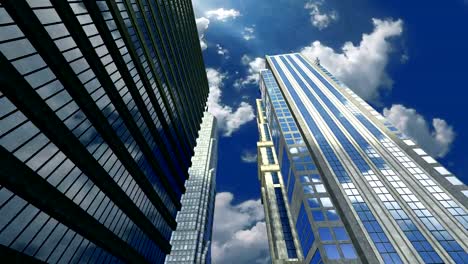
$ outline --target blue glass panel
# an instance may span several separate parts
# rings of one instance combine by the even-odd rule
[[[344,256],[344,258],[349,259],[353,259],[357,258],[356,253],[352,244],[340,244],[340,246]]]
[[[340,259],[340,256],[336,245],[324,245],[324,248],[326,252],[328,259]]]

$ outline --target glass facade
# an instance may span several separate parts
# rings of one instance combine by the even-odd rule
[[[279,170],[278,156],[274,147],[273,142],[279,140],[276,126],[270,132],[270,124],[267,117],[272,113],[263,110],[265,107],[265,101],[257,100],[257,106],[258,114],[257,118],[260,135],[260,139],[258,143],[259,171],[259,176],[262,186],[262,200],[265,211],[268,236],[271,238],[269,244],[273,263],[284,261],[288,263],[301,263],[302,257],[300,252],[298,236],[292,225],[291,216],[286,196],[288,191],[284,187],[284,172]]]
[[[217,141],[218,135],[216,125],[216,119],[209,113],[205,111],[195,149],[195,153],[192,159],[192,165],[189,170],[189,178],[186,182],[186,192],[182,197],[182,209],[178,214],[176,220],[178,225],[171,238],[172,251],[166,258],[166,263],[183,263],[187,264],[194,263],[211,263],[211,242],[215,195],[217,155]]]
[[[273,132],[274,149],[281,158],[280,166],[289,204],[301,245],[305,263],[337,262],[426,263],[465,263],[467,259],[467,187],[415,144],[412,140],[392,126],[388,121],[339,81],[317,61],[313,64],[299,54],[267,56],[267,70],[261,72],[260,87],[266,115]]]
[[[163,263],[171,247],[169,241],[176,226],[176,218],[189,168],[208,93],[208,86],[191,3],[183,0],[169,1],[126,0],[114,1],[41,1],[3,1],[0,5],[0,71],[2,76],[0,87],[0,141],[1,161],[0,212],[3,216],[0,225],[0,251],[26,260],[31,257],[51,263],[88,262],[93,263],[116,262],[140,262]]]

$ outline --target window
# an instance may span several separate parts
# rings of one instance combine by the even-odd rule
[[[309,207],[312,208],[319,208],[320,206],[319,202],[317,198],[310,198],[308,199]]]
[[[304,187],[303,185],[303,190],[305,194],[312,194],[314,193],[313,188],[313,186],[309,185],[305,185]]]
[[[339,259],[340,257],[338,250],[336,245],[324,245],[324,246],[326,253],[327,257],[330,259]]]
[[[322,211],[312,211],[312,214],[314,221],[325,221],[325,217]]]
[[[326,193],[326,190],[323,184],[317,184],[319,185],[315,185],[318,193]]]
[[[344,258],[349,259],[353,259],[357,258],[355,251],[352,245],[353,244],[341,244],[340,246],[344,256]]]
[[[333,228],[335,235],[336,239],[339,240],[349,240],[349,238],[346,231],[344,227],[335,227]]]
[[[320,228],[318,229],[319,233],[319,235],[322,241],[331,241],[333,240],[332,235],[329,228],[325,227],[326,228]]]
[[[335,221],[339,220],[339,217],[336,211],[337,210],[327,210],[326,213],[327,217],[329,221]]]
[[[333,205],[330,198],[326,197],[322,198],[320,198],[321,202],[323,207],[333,207]]]

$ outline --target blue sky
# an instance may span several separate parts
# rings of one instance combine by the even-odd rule
[[[441,2],[355,0],[351,1],[325,0],[310,1],[272,0],[193,0],[211,91],[209,102],[210,110],[218,117],[222,136],[219,142],[219,157],[213,247],[214,263],[268,263],[268,256],[262,206],[259,201],[259,183],[257,179],[256,154],[257,129],[254,117],[255,98],[259,97],[256,72],[264,66],[263,56],[293,52],[303,52],[306,56],[319,57],[324,65],[336,76],[392,121],[396,127],[415,139],[426,151],[430,153],[463,181],[468,183],[468,157],[465,150],[468,146],[468,128],[465,105],[468,86],[466,80],[468,53],[468,0],[456,0]]]

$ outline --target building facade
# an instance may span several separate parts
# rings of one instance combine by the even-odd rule
[[[176,225],[176,215],[181,206],[180,200],[183,192],[208,94],[208,86],[192,8],[190,1],[122,0],[74,1],[48,0],[41,1],[8,0],[0,2],[0,185],[0,255],[17,258],[18,262],[36,259],[50,263],[91,262],[163,263],[170,250],[170,236]]]
[[[260,141],[258,145],[260,152],[265,137],[272,143],[269,155],[279,162],[274,174],[259,173],[262,185],[262,198],[267,218],[272,199],[263,195],[264,190],[270,188],[269,182],[276,182],[286,196],[287,214],[296,231],[290,232],[297,235],[304,263],[468,263],[468,227],[468,187],[417,145],[414,141],[398,131],[381,115],[326,70],[318,61],[311,62],[299,54],[287,54],[267,57],[267,69],[260,73],[260,88],[262,97],[258,110],[263,122],[259,121]],[[271,242],[278,240],[269,233],[278,232],[279,225],[274,221],[267,221],[272,259],[278,258]]]
[[[211,242],[214,210],[216,177],[218,134],[216,126],[216,117],[205,111],[195,149],[195,153],[192,159],[192,165],[189,170],[189,178],[185,183],[186,193],[181,197],[182,209],[178,214],[176,219],[177,223],[177,229],[173,233],[171,239],[172,251],[166,258],[166,264],[174,263],[181,264],[198,264],[211,263]]]
[[[258,172],[259,181],[261,182],[261,198],[264,209],[267,233],[272,263],[276,264],[287,263],[300,263],[303,258],[299,245],[298,237],[292,219],[285,194],[286,190],[280,178],[281,173],[277,155],[275,151],[266,115],[265,108],[261,99],[256,99],[257,115],[257,121],[259,133],[259,140],[257,144]]]

